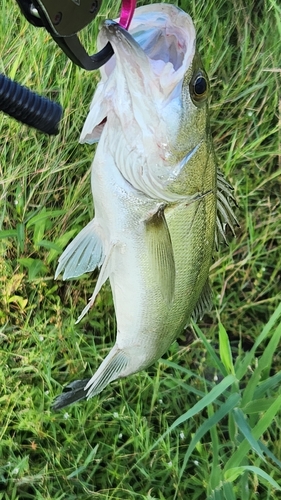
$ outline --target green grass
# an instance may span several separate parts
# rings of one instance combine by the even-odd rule
[[[60,136],[49,138],[1,114],[0,186],[0,499],[77,500],[110,499],[275,500],[280,499],[281,465],[280,317],[281,221],[281,68],[280,64],[281,8],[276,0],[249,2],[220,0],[207,2],[183,1],[180,5],[191,14],[197,26],[199,48],[212,84],[211,121],[215,145],[222,169],[234,187],[239,206],[240,229],[227,247],[221,247],[215,257],[211,272],[215,308],[199,325],[193,325],[171,348],[165,357],[147,371],[112,384],[99,396],[57,413],[50,411],[51,403],[66,382],[91,374],[115,340],[115,318],[109,286],[104,287],[92,312],[77,326],[75,321],[92,291],[96,275],[66,283],[52,280],[58,257],[67,243],[93,216],[89,175],[94,149],[77,143],[98,78],[97,72],[88,73],[71,65],[46,33],[27,24],[14,3],[2,0],[2,15],[0,21],[1,71],[38,92],[59,100],[65,109]],[[93,52],[97,29],[95,24],[84,35],[85,44]],[[115,13],[113,0],[100,16],[113,17]]]

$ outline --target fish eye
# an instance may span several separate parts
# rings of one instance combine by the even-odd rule
[[[199,70],[192,78],[190,84],[190,91],[193,102],[198,105],[203,104],[207,98],[209,87],[207,76],[202,70]]]
[[[206,93],[207,89],[207,82],[203,75],[201,75],[197,77],[194,83],[194,94],[199,97],[200,95],[200,97]]]

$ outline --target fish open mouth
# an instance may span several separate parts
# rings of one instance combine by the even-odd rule
[[[100,44],[110,41],[114,49],[115,55],[105,66],[107,77],[114,69],[116,62],[122,63],[124,72],[133,66],[147,72],[149,65],[155,76],[169,73],[169,78],[173,80],[181,79],[191,63],[195,52],[195,29],[191,17],[173,5],[165,4],[152,4],[137,9],[129,32],[122,28],[117,22],[109,20],[105,21],[100,34]]]
[[[136,136],[146,137],[145,142],[147,147],[159,154],[158,147],[155,140],[161,119],[167,124],[167,134],[171,137],[177,134],[178,115],[180,111],[180,99],[183,81],[186,73],[191,66],[195,55],[196,33],[192,20],[189,15],[172,4],[152,4],[137,8],[128,32],[115,21],[107,20],[103,25],[98,35],[97,46],[98,50],[104,46],[108,41],[113,45],[114,55],[100,70],[101,78],[91,106],[91,110],[82,131],[80,142],[97,142],[100,138],[106,122],[114,123],[114,128],[122,128],[131,147]],[[161,136],[161,158],[166,159],[166,138]],[[137,153],[139,146],[138,142],[134,147]],[[173,101],[174,105],[169,109],[168,105]],[[147,145],[148,136],[152,144]]]
[[[136,52],[138,56],[143,52],[152,60],[166,63],[170,62],[173,66],[175,71],[181,66],[186,52],[186,46],[185,42],[177,31],[172,34],[170,29],[168,33],[165,27],[161,28],[154,28],[136,33],[134,37],[116,22],[112,20],[108,20],[104,22],[103,29],[107,32],[108,40],[114,43],[118,48],[118,44],[122,43],[127,45],[128,52]]]

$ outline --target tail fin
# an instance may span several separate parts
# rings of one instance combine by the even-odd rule
[[[124,376],[123,374],[130,361],[126,354],[115,346],[114,346],[91,379],[79,380],[72,382],[65,388],[70,390],[63,393],[56,398],[52,406],[52,409],[57,410],[76,402],[87,398],[88,399],[99,393],[112,381]]]
[[[68,245],[59,259],[59,263],[55,275],[55,279],[64,270],[63,279],[68,279],[77,277],[87,272],[93,271],[96,267],[101,265],[103,261],[103,247],[99,236],[96,231],[96,223],[94,218],[86,227],[82,229],[72,242]]]
[[[73,382],[66,386],[67,391],[62,393],[61,395],[56,398],[52,406],[52,410],[58,410],[67,406],[75,402],[82,400],[86,398],[85,386],[86,386],[90,379],[86,379],[82,380],[78,380]]]

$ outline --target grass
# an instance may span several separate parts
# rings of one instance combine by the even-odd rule
[[[1,58],[0,70],[40,93],[59,99],[65,109],[60,136],[49,138],[12,120],[8,116],[0,115],[1,140],[0,161],[0,423],[0,499],[77,500],[106,499],[279,500],[281,479],[280,305],[281,143],[281,72],[280,63],[281,9],[275,0],[249,2],[220,0],[207,2],[182,1],[181,6],[192,15],[197,27],[199,48],[212,84],[211,121],[215,145],[222,169],[234,187],[239,206],[240,229],[227,247],[221,247],[215,257],[211,272],[214,300],[214,309],[200,324],[189,328],[162,359],[147,371],[110,385],[100,396],[57,413],[50,411],[51,403],[64,384],[94,371],[115,339],[115,318],[109,286],[103,288],[94,310],[77,326],[75,320],[91,293],[96,276],[67,282],[52,280],[57,260],[66,244],[86,224],[93,214],[89,175],[94,148],[78,145],[78,139],[98,77],[97,72],[87,73],[69,63],[46,32],[27,25],[15,4],[3,0],[0,27]],[[95,24],[83,36],[89,50],[93,50],[97,29]],[[101,15],[112,18],[116,11],[112,0]]]

